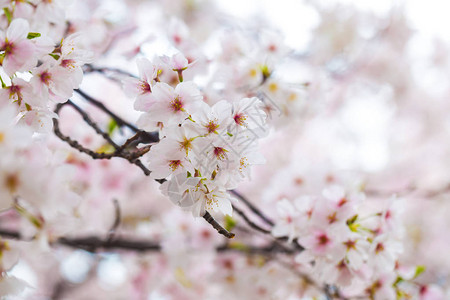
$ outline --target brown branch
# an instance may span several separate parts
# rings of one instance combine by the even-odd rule
[[[267,230],[261,227],[249,219],[242,210],[238,209],[237,207],[233,205],[233,210],[237,212],[244,220],[250,227],[256,230],[265,234],[271,234],[271,230]]]
[[[84,111],[69,100],[66,104],[70,105],[81,114],[85,122],[90,126],[110,144],[117,150],[111,154],[97,153],[85,148],[78,143],[63,135],[59,129],[58,120],[54,119],[54,128],[55,133],[59,138],[78,150],[87,154],[94,158],[108,159],[115,156],[124,158],[137,165],[143,170],[144,174],[148,176],[150,172],[142,163],[138,158],[150,150],[151,145],[139,149],[131,154],[126,149],[131,146],[135,147],[140,143],[154,143],[159,141],[159,137],[157,132],[149,132],[141,131],[133,125],[127,122],[111,111],[101,102],[95,99],[77,88],[76,92],[87,101],[107,114],[116,121],[119,127],[127,127],[136,133],[122,145],[118,145],[104,132],[89,117]],[[60,238],[54,243],[95,252],[101,249],[119,249],[139,251],[160,251],[161,247],[159,244],[151,241],[135,241],[114,237],[115,232],[120,223],[120,208],[115,200],[116,216],[115,221],[108,235],[107,239],[103,239],[93,236],[81,238],[72,238],[64,237]],[[295,238],[293,245],[295,249],[285,247],[278,241],[286,241],[289,237],[282,237],[276,238],[271,235],[271,231],[260,226],[255,223],[241,210],[235,207],[233,208],[244,220],[251,228],[264,234],[269,235],[274,239],[270,245],[266,247],[259,247],[247,246],[243,249],[238,247],[234,248],[228,244],[216,248],[217,252],[230,251],[244,251],[248,253],[263,254],[271,255],[275,253],[295,254],[304,249]],[[273,227],[275,223],[242,195],[234,190],[228,191],[241,200],[243,204],[269,226]],[[206,211],[203,217],[209,224],[221,234],[228,238],[234,238],[235,234],[228,231],[224,228]],[[135,77],[131,74],[117,69],[103,68],[98,68],[88,65],[87,67],[88,72],[98,72],[104,74],[110,72]],[[321,288],[328,299],[334,299],[334,297],[340,297],[339,290],[333,286],[326,286]],[[0,229],[0,235],[9,238],[20,239],[21,237],[19,233],[11,231],[5,231]],[[64,104],[58,104],[56,111],[57,114]],[[155,180],[162,184],[166,179]],[[450,189],[450,186],[445,188]]]
[[[83,70],[84,72],[89,73],[96,72],[101,74],[104,75],[109,78],[109,76],[107,76],[107,73],[114,73],[128,77],[139,78],[139,77],[135,75],[128,72],[124,71],[120,69],[108,67],[96,67],[91,64],[87,64],[83,66]]]
[[[132,250],[140,252],[143,251],[160,251],[161,247],[159,244],[152,241],[144,241],[124,239],[120,238],[108,239],[102,239],[95,236],[88,236],[90,237],[75,238],[71,238],[63,237],[58,239],[56,243],[74,248],[78,248],[83,249],[90,252],[96,252],[102,249],[115,249]]]
[[[137,132],[141,132],[140,136],[142,140],[141,142],[147,141],[148,143],[153,142],[159,142],[159,134],[156,132],[147,132],[140,130],[132,124],[126,121],[110,110],[101,102],[95,99],[87,94],[83,91],[79,89],[73,90],[78,93],[84,99],[107,114],[116,121],[119,127],[127,127],[133,131],[137,133]]]
[[[425,198],[434,198],[439,196],[450,192],[450,183],[449,183],[439,188],[433,189],[421,189],[417,187],[417,186],[413,184],[409,185],[404,188],[400,190],[387,190],[365,189],[364,192],[366,195],[376,197],[389,197],[393,195],[405,196],[406,195],[416,193],[413,195],[419,196]]]
[[[146,168],[138,158],[150,150],[151,145],[139,149],[134,153],[131,154],[124,150],[124,145],[120,146],[114,143],[90,118],[84,111],[69,100],[65,103],[61,103],[56,106],[55,113],[58,114],[64,105],[70,105],[76,109],[76,111],[82,115],[84,121],[91,127],[117,150],[113,153],[109,154],[103,153],[98,153],[82,146],[76,141],[71,139],[60,131],[58,118],[53,119],[55,133],[59,138],[67,143],[72,147],[80,151],[89,155],[95,159],[109,159],[113,157],[120,157],[125,159],[141,168],[141,169],[147,177],[152,172],[147,168]],[[208,223],[209,223],[221,234],[228,238],[232,238],[236,235],[225,230],[207,211],[203,217]],[[131,137],[125,144],[130,144],[129,140],[135,141],[145,133],[139,131],[139,135],[137,138]],[[165,179],[158,179],[157,182],[162,183],[166,181]]]
[[[149,151],[149,147],[145,147],[137,150],[137,152],[133,153],[129,153],[122,150],[120,146],[116,144],[109,138],[105,140],[117,149],[112,153],[99,153],[85,147],[80,144],[76,141],[67,136],[62,133],[59,127],[59,120],[55,118],[53,120],[53,130],[56,136],[60,138],[60,139],[79,151],[88,155],[95,159],[110,159],[114,157],[120,157],[126,159],[131,163],[136,165],[141,168],[145,175],[149,175],[151,171],[142,164],[142,162],[137,158]],[[61,103],[56,106],[55,111],[58,115],[63,106],[67,105],[71,105],[73,108],[77,107],[76,111],[81,114],[86,123],[90,126],[99,134],[103,137],[105,137],[105,133],[97,126],[83,110],[74,104],[70,100],[65,103]]]
[[[96,133],[100,135],[111,145],[117,150],[119,150],[120,146],[115,143],[107,133],[101,130],[97,124],[90,119],[86,112],[85,112],[78,106],[70,100],[69,99],[65,104],[72,106],[82,117],[85,122],[96,131]]]
[[[274,226],[274,222],[263,213],[245,197],[241,194],[235,190],[230,190],[229,192],[235,196],[243,203],[255,214],[261,218],[264,222],[271,226]]]
[[[120,224],[121,218],[121,212],[119,203],[117,199],[114,199],[113,202],[115,210],[115,217],[114,222],[111,228],[108,233],[108,240],[112,240],[114,238],[116,231]]]
[[[234,206],[233,205],[233,210],[237,212],[251,228],[264,234],[269,235],[277,241],[287,241],[290,239],[287,237],[274,237],[271,233],[271,231],[263,228],[258,225],[249,219],[247,215],[241,210]],[[293,239],[293,245],[296,249],[296,250],[300,252],[304,250],[304,247],[299,244],[297,239]]]
[[[52,246],[61,245],[73,248],[80,249],[93,253],[101,251],[116,250],[124,250],[142,252],[160,252],[162,248],[159,242],[142,240],[133,240],[125,238],[117,237],[113,239],[104,239],[94,236],[89,236],[85,237],[62,237],[51,243]],[[216,247],[216,251],[220,253],[225,252],[238,252],[250,254],[260,254],[265,255],[282,254],[292,255],[297,253],[290,249],[282,247],[275,243],[270,244],[266,246],[260,247],[255,246],[235,247],[229,243]],[[0,237],[7,239],[12,239],[27,242],[34,240],[34,238],[28,239],[24,239],[19,232],[0,229]]]
[[[203,217],[207,222],[211,224],[214,229],[215,229],[221,234],[230,239],[235,237],[235,234],[228,231],[224,228],[211,216],[209,212],[206,211]]]

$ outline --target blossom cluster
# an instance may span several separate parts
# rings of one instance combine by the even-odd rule
[[[305,249],[294,258],[301,269],[311,274],[321,282],[340,287],[343,294],[347,296],[353,296],[365,294],[372,299],[393,299],[398,295],[402,297],[420,297],[427,300],[424,290],[408,282],[423,272],[423,266],[409,266],[402,263],[400,258],[403,251],[404,226],[401,217],[404,210],[404,201],[395,197],[391,199],[385,209],[377,211],[366,202],[364,192],[348,192],[339,185],[331,185],[323,191],[322,197],[306,196],[298,197],[291,201],[285,198],[277,203],[278,220],[272,230],[272,234],[276,237],[285,237],[300,244]]]
[[[279,127],[287,125],[290,121],[302,119],[307,111],[312,110],[312,106],[309,85],[310,83],[304,80],[299,80],[297,76],[285,71],[287,65],[291,64],[294,50],[287,46],[280,32],[268,29],[259,31],[255,34],[252,32],[248,33],[234,28],[224,32],[220,36],[220,54],[211,67],[215,71],[211,77],[211,82],[222,83],[220,90],[210,89],[210,98],[215,98],[222,93],[234,97],[243,93],[259,97],[264,102],[263,109],[267,114],[271,125]],[[231,59],[234,63],[230,64]]]
[[[447,232],[449,203],[448,96],[450,85],[444,80],[450,73],[447,44],[437,40],[434,51],[415,61],[416,47],[411,25],[400,9],[374,15],[350,5],[330,6],[323,1],[304,1],[294,19],[309,22],[302,14],[314,16],[315,28],[295,26],[296,34],[307,34],[310,40],[299,49],[288,46],[281,33],[259,14],[240,21],[223,13],[223,1],[183,0],[144,1],[126,0],[102,1],[93,0],[0,0],[0,255],[0,297],[86,299],[280,299],[299,300],[322,299],[400,299],[441,300],[449,298],[450,241]],[[181,211],[180,207],[197,217],[219,221],[222,232],[235,231],[235,239],[227,240],[202,219]],[[56,135],[35,133],[49,133],[53,123]]]
[[[8,104],[0,108],[0,212],[10,228],[19,227],[22,235],[26,237],[34,237],[40,247],[48,248],[50,243],[71,230],[76,221],[73,212],[79,201],[78,195],[73,192],[70,186],[73,170],[71,166],[63,164],[63,160],[57,159],[58,155],[46,148],[42,142],[32,141],[32,130],[24,124],[17,124],[16,115],[16,109],[13,104]],[[10,246],[9,242],[0,238],[0,271],[3,275],[0,279],[0,290],[6,294],[16,294],[29,285],[23,281],[6,274],[18,261],[17,250],[14,246]],[[61,199],[64,199],[64,204],[60,206]]]
[[[52,111],[52,103],[63,103],[72,96],[73,90],[79,87],[83,74],[81,66],[92,60],[93,56],[91,52],[83,49],[78,33],[64,36],[65,25],[64,4],[60,1],[37,1],[33,3],[26,1],[1,1],[0,8],[5,12],[6,22],[2,22],[0,33],[0,51],[2,70],[0,74],[2,85],[0,92],[0,106],[9,103],[15,103],[22,122],[38,132],[48,132],[52,126],[51,119],[56,116]]]
[[[228,215],[232,215],[231,197],[226,191],[235,188],[240,181],[249,177],[251,165],[264,163],[263,157],[257,152],[257,140],[267,133],[266,122],[266,115],[258,98],[245,98],[232,102],[223,99],[212,106],[203,101],[203,94],[193,81],[183,81],[183,72],[189,68],[188,60],[180,53],[170,57],[162,57],[165,64],[170,66],[171,72],[176,73],[180,82],[174,87],[160,80],[160,75],[165,73],[162,68],[143,58],[137,61],[141,77],[124,79],[124,88],[127,93],[136,97],[135,109],[144,113],[138,121],[138,126],[146,130],[158,130],[161,138],[159,143],[152,146],[148,156],[151,177],[155,179],[164,179],[170,177],[161,187],[164,193],[176,204],[192,212],[193,216],[203,216],[206,211],[221,212]]]

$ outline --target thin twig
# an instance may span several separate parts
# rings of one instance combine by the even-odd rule
[[[265,222],[269,225],[272,226],[274,226],[274,222],[268,217],[263,213],[245,197],[237,191],[235,190],[228,191],[238,198],[243,203],[254,213],[258,216]]]
[[[105,251],[117,249],[144,252],[158,252],[162,250],[161,245],[156,241],[134,240],[118,237],[110,240],[108,239],[104,239],[94,236],[88,236],[86,237],[62,237],[51,243],[51,245],[62,245],[91,252]],[[290,249],[282,247],[275,243],[261,247],[256,246],[236,247],[229,243],[216,247],[216,252],[243,252],[249,254],[262,254],[269,255],[279,253],[290,255],[297,253]],[[0,237],[7,239],[13,239],[28,242],[32,241],[35,237],[25,240],[18,232],[0,229]]]
[[[233,205],[233,210],[237,212],[251,228],[264,234],[269,235],[274,238],[274,240],[278,241],[282,241],[284,242],[289,240],[289,238],[287,237],[275,237],[272,235],[270,230],[267,230],[261,227],[249,219],[247,215],[241,210],[234,206]],[[292,242],[297,251],[300,252],[304,250],[303,246],[301,246],[298,242],[296,238]]]
[[[117,199],[114,199],[113,202],[115,210],[115,217],[114,222],[108,233],[108,241],[110,241],[113,239],[117,229],[119,227],[121,219],[121,212],[119,203]]]
[[[91,64],[87,64],[83,66],[83,71],[87,73],[96,72],[106,75],[106,73],[110,72],[111,73],[115,73],[126,76],[135,78],[139,78],[139,77],[131,73],[124,71],[120,69],[108,67],[96,67]]]
[[[233,210],[237,212],[245,221],[250,227],[256,230],[265,234],[271,234],[271,230],[267,230],[261,227],[249,219],[242,210],[238,209],[237,207],[233,205]]]
[[[230,239],[235,237],[235,234],[228,231],[224,228],[211,216],[209,212],[206,211],[203,217],[207,222],[211,224],[214,229],[215,229],[221,234]]]
[[[95,99],[83,91],[79,89],[73,90],[81,96],[87,101],[107,114],[112,118],[113,118],[119,127],[127,127],[133,131],[137,133],[137,132],[141,132],[141,136],[146,138],[147,142],[159,142],[159,137],[157,132],[148,132],[142,131],[132,124],[124,120],[116,114],[107,108],[102,102]]]
[[[85,112],[78,106],[70,100],[69,99],[66,103],[66,104],[71,106],[82,116],[84,121],[96,131],[96,133],[100,135],[110,144],[117,150],[121,149],[120,146],[115,143],[107,133],[101,130],[97,124],[93,122],[87,114],[86,112]]]
[[[144,148],[140,149],[135,153],[126,153],[122,150],[120,146],[114,143],[112,147],[116,146],[116,151],[112,153],[99,153],[85,147],[80,144],[76,141],[67,136],[62,133],[59,127],[59,120],[55,118],[53,120],[53,130],[56,136],[60,138],[60,139],[79,151],[88,155],[95,159],[110,159],[114,157],[119,157],[127,159],[129,162],[134,164],[141,168],[145,175],[149,175],[151,171],[142,164],[142,162],[137,158],[149,151],[149,147]],[[87,124],[94,128],[96,132],[103,136],[102,132],[95,123],[89,117],[84,111],[79,108],[77,111],[82,115]],[[67,102],[58,104],[55,109],[55,113],[58,114],[64,105],[71,105],[74,107],[69,101]],[[108,138],[107,142],[110,142]]]

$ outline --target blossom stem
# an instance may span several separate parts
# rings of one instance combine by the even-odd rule
[[[210,213],[206,211],[203,217],[207,222],[211,224],[214,229],[215,229],[221,234],[230,239],[235,237],[235,234],[228,231],[224,228],[212,217]]]

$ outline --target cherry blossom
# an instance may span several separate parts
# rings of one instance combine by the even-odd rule
[[[37,62],[37,57],[34,56],[35,48],[33,42],[27,39],[27,36],[30,31],[28,21],[19,18],[12,21],[6,32],[0,30],[0,50],[4,51],[4,56],[2,65],[6,73],[11,76],[18,71],[25,71],[31,69]]]
[[[450,72],[449,46],[441,34],[424,27],[409,4],[377,10],[370,5],[333,4],[313,0],[290,4],[259,3],[257,13],[249,13],[243,18],[229,12],[233,4],[217,1],[140,1],[0,0],[0,243],[0,297],[23,299],[47,298],[82,299],[90,298],[177,299],[447,299],[449,294],[450,242],[448,235],[449,158],[448,79]],[[427,5],[427,10],[441,9],[435,5]],[[282,18],[276,16],[277,11],[284,11]]]

